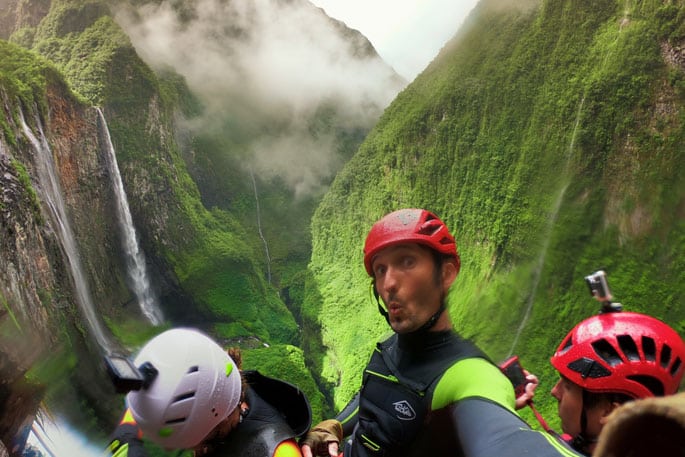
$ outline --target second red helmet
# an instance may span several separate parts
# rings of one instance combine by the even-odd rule
[[[406,243],[418,243],[431,248],[443,254],[450,255],[456,259],[457,272],[460,266],[460,260],[457,250],[455,239],[450,233],[445,223],[439,219],[436,215],[429,211],[421,209],[401,209],[388,214],[375,223],[372,227],[367,236],[364,248],[364,264],[368,274],[373,277],[372,266],[373,258],[381,250],[389,246]]]
[[[685,344],[677,332],[665,323],[653,317],[638,313],[626,312],[610,312],[591,317],[579,323],[564,339],[551,359],[552,364],[560,374],[581,387],[593,392],[619,392],[635,398],[669,395],[676,392],[683,376],[685,356]]]

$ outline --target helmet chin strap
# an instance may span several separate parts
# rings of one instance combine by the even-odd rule
[[[444,297],[442,297],[440,306],[436,312],[418,329],[410,333],[415,333],[425,331],[427,331],[434,326],[437,322],[441,315],[446,309]],[[375,286],[375,282],[372,280],[370,285],[372,290],[372,293],[376,301],[378,309],[381,315],[385,318],[386,322],[391,326],[388,311],[382,306],[380,296]]]
[[[381,304],[381,302],[379,294],[375,286],[375,281],[371,279],[370,287],[373,295],[377,304],[378,309],[380,314],[385,318],[386,322],[390,325],[389,313],[387,311]]]
[[[587,390],[583,389],[583,402],[580,419],[581,432],[578,435],[574,436],[571,445],[573,448],[581,452],[587,452],[587,448],[598,441],[597,437],[593,438],[589,438],[586,436],[587,422],[587,417],[585,405],[586,403],[586,394]]]
[[[446,308],[444,304],[444,300],[442,300],[439,308],[424,325],[417,329],[414,333],[418,332],[427,331],[434,326],[439,318]]]

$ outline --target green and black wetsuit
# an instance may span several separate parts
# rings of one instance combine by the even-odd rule
[[[364,372],[362,386],[359,392],[336,418],[343,424],[344,435],[349,437],[344,446],[344,457],[388,456],[397,457],[431,456],[498,457],[531,455],[538,457],[578,456],[573,450],[550,435],[532,429],[514,412],[515,399],[511,383],[477,346],[452,331],[434,332],[422,331],[404,335],[395,334],[377,345]]]

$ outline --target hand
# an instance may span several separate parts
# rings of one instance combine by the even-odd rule
[[[523,394],[516,398],[515,407],[517,410],[523,408],[533,399],[535,391],[539,383],[538,377],[524,369],[523,371],[527,381],[524,392]]]
[[[339,453],[339,444],[342,439],[342,426],[338,420],[330,419],[321,422],[311,429],[300,443],[303,457],[325,456],[336,457]]]

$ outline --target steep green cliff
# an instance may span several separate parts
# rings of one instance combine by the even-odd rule
[[[313,251],[306,314],[321,327],[326,350],[321,367],[334,389],[337,408],[343,405],[359,385],[362,367],[374,341],[388,330],[371,297],[362,262],[363,239],[374,220],[398,207],[424,207],[439,213],[455,231],[463,266],[450,297],[450,312],[458,330],[480,343],[496,361],[513,352],[519,354],[525,367],[542,376],[540,402],[551,419],[557,414],[545,392],[556,380],[547,360],[570,327],[599,309],[588,293],[582,277],[602,267],[608,272],[613,292],[627,309],[652,313],[684,332],[685,267],[683,263],[685,190],[685,70],[682,48],[685,38],[683,2],[545,1],[514,6],[482,0],[460,31],[429,67],[395,99],[353,158],[338,175],[312,220]]]

